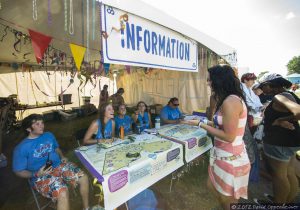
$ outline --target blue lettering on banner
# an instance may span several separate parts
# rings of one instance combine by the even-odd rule
[[[157,36],[155,32],[152,32],[152,54],[158,55],[157,54],[157,47],[156,49],[157,41]],[[154,52],[155,50],[155,54]]]
[[[163,51],[163,56],[165,56],[165,36],[161,37],[161,35],[159,35],[159,54],[161,57],[161,51]]]
[[[166,56],[167,57],[171,57],[170,48],[170,38],[168,38],[167,43]]]
[[[172,47],[172,58],[174,58],[174,45],[176,41],[176,39],[171,39]]]
[[[144,30],[141,26],[132,24],[126,22],[126,30],[121,29],[121,44],[122,48],[132,49],[133,50],[137,49],[138,51],[144,49],[146,53],[150,53],[154,55],[157,55],[165,57],[178,59],[188,61],[190,61],[190,43],[186,43],[179,40],[162,35],[152,31],[152,32],[146,29]],[[125,40],[123,40],[126,39],[126,43]]]
[[[190,45],[186,43],[185,44],[185,60],[190,60]]]
[[[125,47],[124,34],[124,29],[121,29],[121,37],[122,35],[121,41],[121,45],[123,49]]]
[[[131,31],[130,28],[129,23],[126,23],[126,29],[127,45],[127,49],[130,49],[130,46],[134,51],[135,49],[135,37],[134,28],[134,24],[131,24]]]
[[[150,32],[147,30],[145,30],[144,35],[144,46],[146,53],[149,53],[150,51]]]
[[[182,60],[184,56],[184,47],[182,42],[181,41],[179,48],[180,61],[181,60]]]
[[[142,31],[142,27],[140,26],[136,26],[136,30],[137,42],[137,49],[139,52],[140,48],[140,43],[142,40],[142,36],[141,38],[140,32]]]
[[[176,59],[178,59],[178,45],[179,43],[177,39],[176,44]]]

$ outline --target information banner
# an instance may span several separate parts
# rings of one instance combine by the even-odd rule
[[[101,12],[102,18],[102,35],[104,63],[108,63],[157,68],[181,71],[198,72],[198,55],[197,42],[161,25],[110,6],[104,5]]]

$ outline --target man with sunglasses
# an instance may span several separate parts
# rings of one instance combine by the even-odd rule
[[[178,107],[179,106],[179,102],[178,98],[174,97],[172,98],[171,98],[166,106],[164,106],[160,113],[161,121],[162,119],[162,124],[176,124],[180,123],[181,120],[180,119],[182,114],[181,113]]]

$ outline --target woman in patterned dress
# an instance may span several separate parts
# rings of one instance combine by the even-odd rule
[[[235,75],[233,69],[227,65],[217,65],[209,69],[209,74],[207,80],[209,86],[210,86],[216,101],[216,111],[213,118],[214,123],[206,120],[201,120],[198,125],[214,136],[214,146],[210,152],[210,164],[208,169],[209,177],[208,182],[208,187],[216,196],[224,209],[230,209],[230,204],[237,203],[239,198],[247,199],[247,193],[249,174],[251,167],[243,139],[244,132],[247,118],[247,110],[243,93],[239,79]]]

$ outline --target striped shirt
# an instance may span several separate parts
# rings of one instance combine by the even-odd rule
[[[237,131],[236,136],[233,142],[228,142],[221,139],[215,136],[214,142],[214,146],[210,152],[210,163],[208,171],[212,183],[218,192],[226,196],[232,196],[236,199],[242,198],[247,199],[247,191],[249,176],[250,168],[251,168],[248,156],[246,151],[245,146],[243,139],[244,132],[247,119],[247,109],[245,103],[241,99],[234,95],[229,95],[232,97],[236,97],[242,102],[243,106],[243,111],[239,118]],[[219,129],[223,129],[222,116],[222,111],[218,110],[214,117]],[[236,155],[236,158],[232,160],[226,159],[226,157],[232,157]]]

